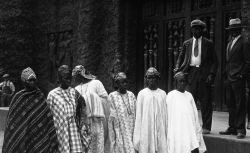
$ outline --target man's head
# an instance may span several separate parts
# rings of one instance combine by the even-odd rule
[[[70,86],[72,78],[71,70],[69,69],[67,65],[63,65],[59,67],[58,72],[58,77],[60,82],[61,88],[66,89]]]
[[[160,74],[154,67],[150,67],[147,71],[145,77],[147,81],[148,87],[148,88],[152,90],[153,88],[153,90],[157,89],[158,85],[158,81],[160,78]]]
[[[90,81],[91,80],[96,79],[96,76],[92,75],[89,71],[87,71],[83,65],[78,65],[73,69],[72,74],[73,80],[77,83],[85,83]]]
[[[191,29],[193,36],[197,39],[201,37],[202,35],[203,30],[206,26],[206,24],[200,20],[198,19],[194,20],[191,22]]]
[[[242,28],[243,28],[245,27],[241,25],[241,20],[238,18],[234,19],[231,19],[229,22],[229,27],[225,29],[229,30],[230,33],[232,37],[236,37],[240,35],[241,33]]]
[[[24,69],[21,74],[21,79],[26,90],[31,90],[36,88],[36,76],[33,70],[29,67],[25,69]]]
[[[122,60],[122,53],[121,52],[116,50],[115,52],[115,56],[117,60]]]
[[[182,72],[179,72],[175,74],[174,78],[176,85],[177,90],[181,92],[184,92],[187,85],[187,81],[186,74]]]
[[[4,74],[3,77],[4,80],[7,81],[9,80],[9,74]]]
[[[126,90],[127,88],[128,80],[126,74],[123,72],[119,72],[115,77],[115,84],[116,82],[119,88],[119,90]]]

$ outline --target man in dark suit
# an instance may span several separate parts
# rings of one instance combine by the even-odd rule
[[[246,77],[250,70],[250,43],[241,36],[241,31],[242,29],[241,20],[237,18],[235,19],[231,19],[229,23],[229,27],[227,28],[230,32],[232,39],[228,44],[226,52],[227,62],[226,60],[226,65],[224,73],[225,77],[225,81],[224,84],[226,88],[226,97],[227,107],[229,114],[229,128],[225,131],[221,131],[220,134],[228,135],[233,134],[237,134],[237,138],[240,139],[244,138],[246,134],[246,129],[245,125],[246,115]]]
[[[209,134],[211,130],[212,122],[212,114],[213,110],[211,94],[211,85],[213,82],[216,75],[217,70],[218,66],[218,59],[216,54],[214,45],[212,41],[202,37],[202,30],[206,27],[205,23],[200,20],[193,20],[191,23],[191,30],[194,37],[184,42],[177,61],[175,72],[182,71],[185,73],[188,73],[188,85],[186,90],[190,92],[193,96],[197,104],[198,96],[201,104],[201,109],[203,125],[202,128],[203,128],[202,133],[205,134]]]

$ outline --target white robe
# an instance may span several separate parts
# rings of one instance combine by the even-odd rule
[[[191,151],[199,147],[199,151],[202,152],[206,151],[206,147],[203,138],[202,133],[202,129],[199,122],[198,116],[198,112],[193,97],[190,93],[186,91],[183,93],[176,90],[172,90],[174,91],[169,92],[167,97],[168,121],[168,138],[167,142],[168,150],[169,153],[191,153]]]
[[[158,88],[157,90],[151,90],[148,88],[144,88],[146,89],[141,90],[138,95],[136,105],[136,117],[133,141],[135,149],[141,153],[167,153],[167,114],[166,95],[165,91],[162,90]]]
[[[95,125],[96,127],[94,128],[96,131],[96,135],[99,135],[100,138],[96,137],[95,138],[96,142],[92,141],[92,143],[96,143],[99,148],[94,148],[97,150],[93,150],[91,151],[95,153],[99,152],[103,152],[104,147],[103,144],[105,144],[105,152],[109,152],[108,130],[108,120],[110,112],[109,107],[108,99],[108,95],[102,83],[98,80],[91,80],[90,82],[76,86],[75,89],[85,97],[85,99],[91,99],[87,93],[96,93],[93,95],[98,95],[99,97],[99,99],[102,104],[102,108],[98,107],[100,108],[96,107],[101,105],[95,105],[95,110],[101,114],[102,110],[104,111],[104,116],[105,116],[104,120],[103,125],[94,124],[93,128]],[[94,112],[92,112],[92,114],[97,114]],[[102,128],[104,128],[104,133],[103,132]],[[101,138],[102,136],[104,134],[104,136],[105,137]],[[92,111],[94,110],[92,107]],[[96,96],[93,97],[96,98]],[[101,141],[105,140],[104,141],[104,142]],[[96,102],[98,101],[97,99]],[[97,130],[100,129],[102,130]],[[100,151],[95,151],[98,150]]]

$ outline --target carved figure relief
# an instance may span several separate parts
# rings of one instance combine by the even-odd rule
[[[184,12],[185,10],[186,1],[184,0],[173,0],[169,1],[165,1],[164,4],[164,15],[166,15],[180,13]]]
[[[56,67],[57,69],[56,64],[56,41],[55,43],[56,38],[55,34],[51,34],[50,36],[49,49],[49,72],[50,82],[55,82],[56,74]]]
[[[167,38],[168,50],[168,89],[169,91],[172,90],[173,74],[174,65],[176,65],[176,62],[179,55],[180,50],[182,49],[182,45],[184,41],[185,27],[185,21],[183,20],[178,20],[176,21],[170,22],[166,24],[167,33],[166,33],[168,40]]]
[[[55,83],[57,79],[57,69],[62,65],[68,65],[71,69],[73,65],[73,53],[72,35],[72,31],[65,31],[63,32],[52,33],[48,34],[48,47],[49,65],[49,77],[50,83]]]
[[[158,11],[157,2],[153,0],[148,0],[150,1],[143,2],[143,7],[144,5],[143,10],[143,18],[145,19],[154,17],[158,15]]]
[[[72,52],[72,38],[71,34],[68,34],[67,36],[67,40],[65,41],[65,45],[66,49],[65,47],[66,51],[65,49],[65,55],[64,64],[70,66],[68,67],[72,68],[72,61],[73,63],[72,59],[73,61]]]
[[[157,58],[158,50],[158,25],[156,24],[154,25],[150,25],[145,27],[144,30],[144,73],[146,73],[146,72],[149,67],[153,67],[157,68],[157,64],[158,62]],[[144,82],[145,87],[146,86],[146,82]]]

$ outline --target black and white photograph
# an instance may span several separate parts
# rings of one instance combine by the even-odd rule
[[[0,153],[250,153],[250,0],[0,0]]]

